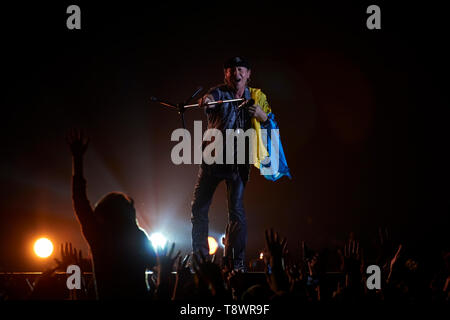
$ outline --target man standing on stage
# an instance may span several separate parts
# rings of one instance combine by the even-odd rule
[[[207,256],[209,252],[207,239],[208,235],[208,211],[216,188],[221,181],[225,180],[227,187],[228,213],[228,219],[230,223],[235,222],[237,226],[235,235],[231,239],[230,252],[226,252],[226,256],[233,259],[234,269],[245,270],[245,250],[247,239],[247,225],[243,202],[244,190],[249,177],[250,169],[250,163],[248,157],[248,144],[245,164],[237,164],[237,154],[235,145],[234,164],[226,164],[226,145],[223,149],[223,164],[214,163],[210,164],[202,163],[199,170],[198,179],[194,192],[192,204],[192,243],[194,252],[200,251],[203,255]],[[224,69],[225,83],[212,88],[199,102],[205,108],[208,129],[219,129],[225,138],[226,129],[241,129],[245,131],[252,127],[252,121],[258,121],[262,127],[269,122],[268,116],[258,104],[239,109],[240,102],[230,102],[214,105],[207,105],[208,102],[241,98],[248,100],[252,99],[252,92],[257,90],[259,94],[263,95],[259,89],[252,89],[247,86],[251,73],[250,63],[242,57],[233,57],[225,62]]]

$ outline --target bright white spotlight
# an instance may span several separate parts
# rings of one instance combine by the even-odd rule
[[[45,238],[41,238],[35,241],[34,248],[35,253],[38,257],[45,258],[49,257],[52,254],[53,250],[53,245],[51,241],[49,239]]]
[[[209,253],[210,255],[214,255],[216,252],[218,248],[218,244],[216,240],[211,236],[208,237]]]
[[[160,249],[164,249],[164,248],[166,244],[167,240],[165,236],[158,232],[155,232],[157,233],[153,233],[150,237],[150,240],[154,249],[156,250]]]
[[[226,235],[224,234],[223,233],[220,237],[220,244],[223,249],[225,247],[223,243],[223,237],[224,239]]]

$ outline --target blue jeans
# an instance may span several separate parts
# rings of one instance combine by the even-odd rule
[[[228,217],[229,222],[238,222],[238,231],[236,236],[231,244],[234,252],[234,264],[235,268],[240,268],[244,266],[245,253],[245,249],[247,241],[247,225],[243,202],[243,196],[246,182],[242,178],[235,166],[229,165],[210,166],[206,165],[202,165],[199,171],[197,183],[195,186],[193,200],[191,204],[192,210],[191,220],[192,222],[192,244],[194,252],[201,251],[206,257],[209,253],[209,249],[207,240],[208,234],[208,213],[214,192],[221,181],[225,180],[227,187]]]

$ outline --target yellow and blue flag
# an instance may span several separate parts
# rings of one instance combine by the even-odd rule
[[[259,121],[252,117],[252,126],[256,134],[256,143],[253,144],[253,163],[260,171],[263,176],[268,180],[275,181],[284,176],[286,176],[292,179],[290,172],[281,142],[278,125],[272,112],[265,94],[260,89],[254,88],[249,88],[252,98],[255,102],[255,104],[260,106],[267,115],[268,119],[262,128],[267,130],[261,130],[261,125]]]

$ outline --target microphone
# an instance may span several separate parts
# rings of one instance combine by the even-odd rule
[[[203,89],[202,85],[201,87],[200,85],[193,94],[188,100],[189,101],[194,99]]]
[[[246,100],[238,106],[238,110],[239,109],[247,107],[252,106],[255,104],[255,100],[253,99],[248,99],[250,100]]]

